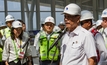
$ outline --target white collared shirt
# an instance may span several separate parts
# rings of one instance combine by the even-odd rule
[[[100,32],[96,32],[95,36],[94,34],[96,48],[97,48],[99,52],[100,58],[98,65],[107,65],[107,51],[104,39],[101,33]],[[94,29],[95,28],[90,28],[89,31],[92,32],[90,31]]]
[[[62,65],[89,65],[88,59],[92,57],[93,57],[97,56],[96,52],[95,43],[94,39],[91,33],[80,26],[78,26],[74,31],[70,33],[66,33],[62,41],[61,52],[61,61]]]
[[[3,61],[8,61],[8,62],[14,61],[16,59],[18,58],[16,57],[16,50],[15,50],[15,46],[16,46],[16,49],[18,49],[20,44],[21,44],[22,47],[27,42],[28,38],[27,38],[23,36],[21,43],[20,43],[20,40],[19,39],[16,39],[17,41],[15,41],[13,42],[13,40],[11,39],[11,37],[9,37],[6,39],[5,44],[4,43],[3,54],[2,54],[2,59]],[[26,50],[27,45],[23,48],[23,51],[25,53],[25,51],[26,51],[26,56],[31,56],[31,48],[30,48],[30,45],[28,45],[27,51]],[[27,43],[28,44],[28,43]],[[14,44],[15,44],[15,45]],[[25,62],[25,61],[24,62]]]

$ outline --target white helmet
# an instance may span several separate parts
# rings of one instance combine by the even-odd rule
[[[0,22],[0,27],[3,27],[7,25],[1,21]]]
[[[80,15],[81,11],[81,9],[77,4],[73,3],[72,3],[68,5],[64,8],[63,14],[66,13],[66,14],[75,15]]]
[[[46,21],[42,24],[48,23],[46,22],[50,22],[54,24],[55,24],[54,19],[53,17],[49,16],[44,20]]]
[[[107,8],[103,10],[101,17],[107,17]]]
[[[6,22],[9,21],[15,20],[13,16],[11,15],[7,15],[5,19],[6,19]]]
[[[61,21],[59,24],[60,25],[65,25],[65,23]]]
[[[14,21],[12,24],[13,29],[14,28],[17,28],[22,27],[22,23],[19,21]]]
[[[94,19],[93,15],[90,11],[86,10],[82,10],[84,11],[81,11],[81,16],[80,21],[86,20],[89,19]]]
[[[96,25],[97,26],[102,25],[100,24],[104,21],[100,20],[97,20]]]
[[[54,27],[53,31],[56,32],[62,31],[61,30],[58,26],[54,26]]]

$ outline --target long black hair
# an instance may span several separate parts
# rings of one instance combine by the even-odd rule
[[[15,39],[15,35],[13,31],[15,28],[12,27],[11,30],[11,39],[14,40]],[[23,35],[23,31],[22,31],[18,38],[21,40],[22,40]]]

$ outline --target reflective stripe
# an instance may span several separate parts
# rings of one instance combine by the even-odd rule
[[[1,29],[1,31],[0,31],[2,35],[6,37],[7,39],[10,35],[10,29],[8,28],[4,28],[6,29]]]
[[[14,41],[12,40],[13,45],[14,43],[14,49],[16,54],[16,58],[18,58],[18,53],[19,49],[17,49]]]

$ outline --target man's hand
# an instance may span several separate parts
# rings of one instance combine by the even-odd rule
[[[92,57],[88,59],[89,63],[89,65],[96,65],[97,61],[96,63],[96,57]]]

